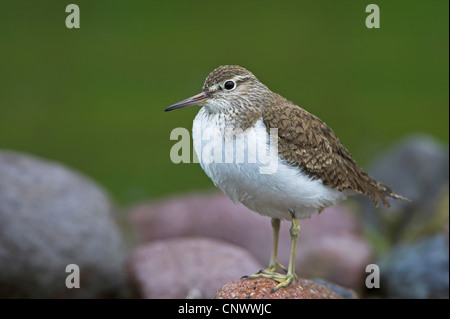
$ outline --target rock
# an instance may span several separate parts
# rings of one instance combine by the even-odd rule
[[[436,210],[436,206],[441,197],[448,192],[449,168],[449,155],[448,146],[442,145],[431,137],[424,135],[413,135],[396,144],[375,160],[369,172],[376,179],[392,187],[396,192],[409,198],[412,202],[405,202],[390,198],[391,208],[380,208],[378,212],[369,199],[360,197],[363,209],[365,222],[371,228],[379,232],[392,243],[398,242],[405,238],[412,239],[412,233],[418,238],[424,234],[417,231],[417,225],[421,229],[426,229],[429,222],[434,220],[433,214]]]
[[[262,278],[256,279],[243,279],[231,281],[224,286],[214,295],[213,299],[342,299],[342,297],[325,286],[306,279],[301,278],[296,282],[291,283],[289,286],[279,289],[274,292],[271,290],[278,284],[274,280]]]
[[[378,178],[392,187],[398,192],[409,198],[416,204],[425,206],[435,203],[435,197],[439,190],[444,184],[448,184],[449,176],[449,154],[448,145],[444,146],[436,140],[429,136],[423,135],[412,135],[398,142],[380,156],[374,163],[371,170],[373,176]],[[392,199],[390,203],[395,206],[409,205],[407,203]]]
[[[208,237],[226,241],[232,244],[240,246],[246,249],[251,249],[252,254],[259,259],[262,255],[263,264],[267,263],[270,257],[271,233],[270,219],[256,214],[241,205],[236,205],[219,192],[211,194],[194,194],[166,199],[153,203],[139,205],[130,210],[131,222],[144,241],[150,241],[176,237],[193,236]]]
[[[357,294],[354,290],[346,288],[331,282],[321,279],[315,278],[310,280],[320,285],[324,286],[328,288],[345,299],[358,299],[358,295]]]
[[[239,247],[220,241],[204,238],[176,238],[165,240],[156,241],[143,245],[135,250],[129,260],[129,272],[139,294],[144,298],[211,298],[218,289],[229,281],[257,271],[263,267],[247,252]]]
[[[379,262],[381,277],[381,288],[387,293],[387,297],[392,298],[449,298],[449,247],[448,238],[444,235],[436,235],[431,237],[420,239],[413,243],[404,243],[396,245],[393,249],[383,256]]]
[[[365,270],[366,266],[373,261],[373,253],[371,247],[361,233],[356,220],[349,212],[341,208],[329,208],[319,215],[301,223],[302,230],[300,236],[296,267],[297,273],[304,277],[314,278],[318,277],[345,287],[360,290],[364,285],[366,275]],[[284,247],[289,248],[288,240],[286,238]],[[285,225],[286,229],[285,233],[288,233],[288,225]]]
[[[272,231],[270,218],[261,216],[241,205],[235,205],[221,193],[189,195],[171,198],[154,203],[138,205],[130,210],[131,221],[143,240],[150,241],[176,237],[193,236],[207,237],[225,241],[242,247],[252,253],[264,267],[268,266],[272,244]],[[310,219],[300,221],[301,229],[297,257],[297,273],[304,277],[320,277],[347,287],[358,289],[364,284],[365,270],[366,265],[372,261],[372,251],[362,235],[357,221],[348,210],[342,207],[336,207],[327,209],[319,215],[314,216]],[[290,251],[289,222],[284,221],[281,226],[279,246],[279,259],[282,264],[287,265]]]
[[[87,178],[59,164],[31,156],[10,151],[0,151],[0,298],[69,298],[118,297],[122,296],[126,282],[124,267],[125,255],[123,242],[112,216],[113,205],[103,189]],[[67,278],[73,271],[66,273],[66,267],[70,264],[79,265],[80,275],[80,288],[68,289],[65,284]]]

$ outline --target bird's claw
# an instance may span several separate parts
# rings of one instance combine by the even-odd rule
[[[265,270],[261,270],[258,272],[252,275],[247,276],[243,276],[242,278],[249,279],[264,278],[271,279],[279,283],[275,286],[272,290],[272,293],[280,288],[288,286],[290,283],[298,278],[296,274],[281,274],[274,271],[269,267],[269,268]]]

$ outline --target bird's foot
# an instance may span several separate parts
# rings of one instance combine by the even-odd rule
[[[259,272],[272,273],[276,273],[277,268],[278,269],[282,269],[281,270],[287,273],[288,270],[282,265],[278,262],[277,261],[275,262],[270,264],[268,268]]]
[[[281,274],[276,272],[274,268],[269,267],[268,269],[259,271],[259,272],[252,275],[247,276],[243,276],[242,278],[251,279],[261,278],[265,278],[274,280],[279,283],[279,284],[272,289],[272,293],[280,288],[288,286],[293,281],[298,279],[297,275],[295,273],[293,274],[288,272],[287,274]]]
[[[283,275],[284,279],[283,281],[279,281],[279,284],[272,289],[272,293],[279,289],[283,287],[287,287],[288,285],[294,281],[298,280],[298,276],[295,274],[291,274],[287,273],[289,274]]]

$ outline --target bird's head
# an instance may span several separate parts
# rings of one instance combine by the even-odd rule
[[[249,71],[242,67],[235,65],[221,66],[210,73],[206,79],[201,93],[167,107],[164,111],[170,111],[176,109],[194,105],[203,105],[210,113],[226,112],[253,107],[258,107],[258,101],[264,97],[264,93],[270,93],[270,90],[263,84]]]

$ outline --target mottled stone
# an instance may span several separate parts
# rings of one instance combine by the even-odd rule
[[[257,279],[243,279],[231,281],[224,286],[214,295],[213,299],[342,299],[342,297],[325,286],[317,283],[313,281],[301,278],[298,280],[285,287],[272,292],[272,290],[278,283],[274,280],[263,278],[259,278]]]
[[[325,286],[339,295],[343,298],[346,299],[358,299],[358,295],[354,290],[346,288],[331,282],[321,279],[315,278],[311,280],[318,284]]]

